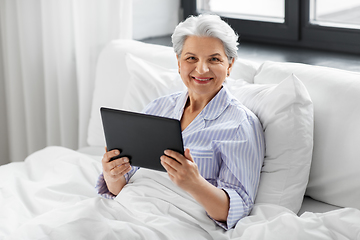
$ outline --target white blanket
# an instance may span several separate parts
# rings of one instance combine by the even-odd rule
[[[114,200],[103,199],[97,195],[94,186],[98,176],[101,171],[100,157],[85,155],[62,147],[50,147],[29,156],[24,163],[13,163],[0,167],[0,239],[353,239],[360,239],[360,210],[347,208],[322,214],[305,213],[300,217],[290,211],[278,206],[266,204],[255,206],[250,216],[240,220],[234,229],[226,231],[217,226],[206,214],[202,207],[188,194],[180,189],[171,182],[165,173],[143,169],[139,170],[132,178],[130,182]]]

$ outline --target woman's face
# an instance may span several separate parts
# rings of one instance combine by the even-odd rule
[[[185,40],[182,52],[181,57],[178,57],[178,64],[181,78],[188,89],[190,95],[194,97],[203,97],[211,99],[215,96],[220,89],[225,79],[231,70],[234,60],[229,64],[228,58],[225,53],[224,47],[220,39],[209,37],[204,37],[190,36]]]

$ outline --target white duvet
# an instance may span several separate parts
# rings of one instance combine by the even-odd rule
[[[239,221],[235,228],[228,231],[223,230],[210,220],[201,206],[189,195],[174,185],[164,173],[143,169],[139,170],[132,178],[130,183],[125,187],[115,200],[108,200],[97,196],[94,186],[101,171],[100,157],[85,155],[62,147],[50,147],[33,154],[22,163],[13,163],[0,167],[0,239],[187,239],[295,239],[360,239],[360,210],[347,208],[322,214],[305,213],[299,217],[290,211],[278,206],[264,204],[255,206],[251,215]]]

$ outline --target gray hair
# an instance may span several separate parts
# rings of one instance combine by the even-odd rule
[[[211,37],[217,38],[223,42],[225,53],[230,63],[233,59],[237,59],[237,54],[238,36],[230,26],[217,15],[213,15],[205,14],[206,15],[192,16],[188,17],[186,20],[178,24],[174,31],[172,35],[172,41],[174,50],[176,54],[180,57],[182,52],[183,46],[185,41],[188,36]]]

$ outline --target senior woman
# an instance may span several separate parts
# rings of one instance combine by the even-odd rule
[[[223,85],[226,78],[230,73],[237,55],[237,36],[231,27],[217,16],[213,15],[201,15],[197,17],[191,16],[177,26],[172,36],[173,45],[178,61],[179,74],[188,91],[174,93],[155,100],[146,107],[143,112],[149,114],[179,119],[181,123],[182,132],[185,149],[184,155],[166,149],[160,161],[172,181],[178,186],[190,194],[203,206],[207,213],[217,224],[225,229],[230,229],[242,218],[249,214],[253,206],[258,187],[261,169],[264,156],[264,138],[261,124],[256,116],[233,97]],[[119,154],[117,150],[105,152],[102,160],[103,172],[98,181],[98,192],[105,197],[112,198],[118,194],[138,168],[130,166],[128,158],[121,158],[109,163],[109,159]]]

